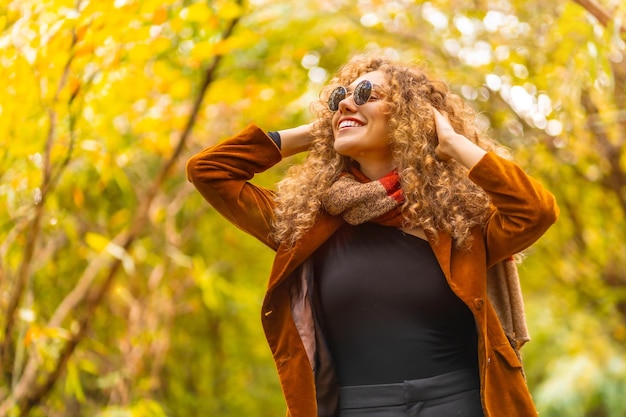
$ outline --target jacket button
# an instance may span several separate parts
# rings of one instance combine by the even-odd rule
[[[481,298],[476,298],[474,301],[474,305],[477,310],[481,310],[484,305],[484,300]]]

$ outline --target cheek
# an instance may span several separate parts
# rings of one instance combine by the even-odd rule
[[[333,134],[334,135],[335,135],[337,131],[336,127],[336,123],[339,117],[336,111],[335,115],[333,115],[330,121],[331,127]]]
[[[389,130],[389,118],[382,114],[377,118],[376,123],[376,129],[378,133],[383,135],[388,136]]]

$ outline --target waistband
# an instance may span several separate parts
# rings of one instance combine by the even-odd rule
[[[430,400],[447,396],[474,389],[479,389],[480,385],[478,371],[474,369],[456,371],[427,378],[405,381],[401,383],[370,385],[348,386],[339,388],[340,409],[351,409],[367,407],[378,407],[399,405]]]

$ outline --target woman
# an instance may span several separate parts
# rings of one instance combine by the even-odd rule
[[[553,196],[512,162],[498,155],[495,143],[475,130],[472,110],[442,82],[427,76],[423,70],[379,57],[358,56],[346,64],[323,92],[317,106],[318,119],[312,124],[268,134],[253,125],[233,137],[192,157],[187,166],[188,177],[209,203],[227,219],[277,251],[262,309],[262,324],[276,363],[289,417],[370,416],[383,417],[412,416],[429,417],[465,416],[506,417],[537,415],[512,340],[525,338],[519,334],[507,338],[505,320],[498,316],[494,299],[488,297],[488,269],[530,246],[556,221],[558,210]],[[282,158],[303,151],[310,151],[302,165],[291,167],[276,193],[250,184],[248,180],[279,162]],[[507,312],[519,321],[520,310]]]

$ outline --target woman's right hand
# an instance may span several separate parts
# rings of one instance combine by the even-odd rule
[[[278,131],[281,138],[281,153],[283,158],[302,152],[304,152],[308,150],[313,139],[311,132],[314,122],[296,127]]]

